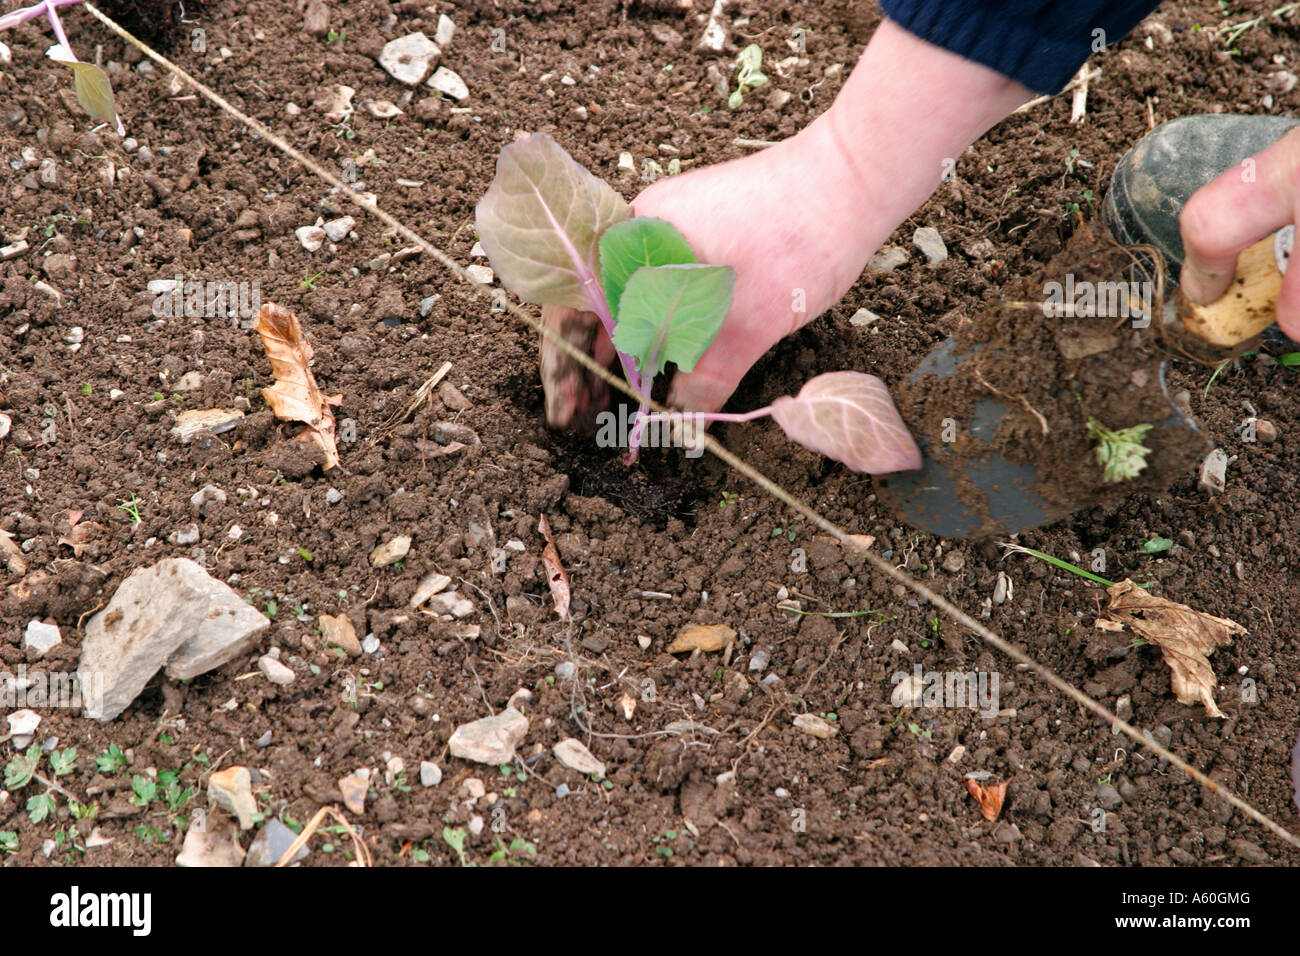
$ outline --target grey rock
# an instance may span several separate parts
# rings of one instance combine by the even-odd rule
[[[927,258],[930,265],[936,265],[948,259],[948,250],[939,232],[931,227],[920,227],[913,234],[913,243]]]
[[[175,557],[132,573],[119,587],[107,607],[88,622],[78,673],[86,715],[104,722],[122,713],[164,663],[172,679],[189,679],[223,664],[252,646],[257,634],[271,623],[246,603],[227,585],[210,577],[195,561]]]
[[[293,830],[275,818],[269,817],[251,844],[243,863],[244,867],[273,867],[293,844],[297,837]],[[291,863],[299,862],[307,857],[310,852],[305,844],[292,856]]]
[[[310,225],[296,229],[295,234],[303,248],[309,252],[316,252],[321,248],[326,238],[326,233],[320,226]]]
[[[1097,787],[1096,792],[1096,797],[1098,804],[1107,810],[1112,810],[1118,807],[1122,803],[1122,799],[1118,791],[1114,786],[1108,784],[1104,784]]]
[[[556,677],[561,680],[569,679],[573,677],[576,671],[575,665],[570,661],[563,661],[556,665],[555,670]]]

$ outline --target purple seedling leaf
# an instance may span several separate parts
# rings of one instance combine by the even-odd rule
[[[771,414],[790,439],[841,462],[854,471],[872,474],[881,474],[920,469],[921,453],[903,422],[884,383],[874,376],[860,372],[843,371],[819,375],[808,381],[796,396],[776,398],[771,407]]]

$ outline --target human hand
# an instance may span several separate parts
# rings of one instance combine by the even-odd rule
[[[633,201],[636,214],[665,218],[685,235],[700,262],[731,266],[738,273],[732,306],[721,330],[690,375],[677,373],[669,390],[668,403],[690,411],[710,412],[720,410],[751,366],[777,342],[824,312],[848,291],[880,244],[927,199],[967,146],[1032,95],[1026,88],[988,68],[919,39],[886,18],[830,108],[796,136],[754,155],[655,182]],[[605,406],[608,389],[547,339],[542,340],[542,364],[548,423],[560,428]],[[545,307],[542,321],[605,366],[613,362],[615,351],[593,314]]]
[[[1179,281],[1183,292],[1193,302],[1204,305],[1219,299],[1227,290],[1235,272],[1238,253],[1279,228],[1300,221],[1300,126],[1252,158],[1251,176],[1241,167],[1231,168],[1192,195],[1180,215],[1180,229],[1184,246],[1184,260]],[[1300,340],[1300,269],[1292,268],[1284,276],[1277,306],[1277,322],[1282,331],[1293,340]]]
[[[826,226],[828,213],[814,193],[846,196],[855,186],[833,178],[848,176],[848,170],[825,168],[815,191],[808,180],[820,166],[807,138],[809,132],[743,159],[660,180],[643,191],[633,202],[635,215],[659,217],[673,224],[684,234],[701,263],[732,266],[737,276],[731,309],[721,331],[690,374],[676,373],[669,391],[669,404],[694,411],[716,411],[725,403],[750,367],[774,344],[830,307],[856,279],[862,268],[861,253]],[[548,340],[543,340],[541,365],[549,423],[559,427],[600,409],[608,399],[606,387]],[[543,310],[543,321],[573,345],[608,366],[616,352],[594,314],[550,306]]]

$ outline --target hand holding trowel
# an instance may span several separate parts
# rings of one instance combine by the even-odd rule
[[[1003,304],[964,327],[926,356],[904,387],[900,407],[925,456],[921,471],[896,474],[880,481],[880,496],[912,525],[941,536],[958,537],[1012,533],[1049,523],[1084,507],[1108,504],[1136,491],[1158,493],[1189,472],[1212,444],[1168,388],[1166,358],[1190,337],[1223,351],[1236,348],[1271,327],[1294,240],[1293,225],[1243,250],[1227,292],[1215,302],[1197,306],[1177,292],[1159,309],[1161,282],[1152,258],[1162,258],[1176,275],[1183,256],[1177,216],[1194,190],[1272,143],[1298,122],[1287,118],[1210,115],[1173,120],[1148,134],[1116,167],[1103,216],[1115,239],[1095,239],[1083,228],[1039,278],[1018,283]]]

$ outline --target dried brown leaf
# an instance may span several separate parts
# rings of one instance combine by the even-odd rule
[[[557,613],[562,620],[568,620],[571,598],[571,593],[568,578],[559,556],[547,518],[544,514],[540,517],[538,529],[547,542],[543,551],[542,558]]]
[[[72,547],[75,558],[80,559],[82,554],[99,535],[105,530],[103,525],[93,522],[75,523],[67,535],[61,536],[58,540],[58,544]],[[76,513],[79,519],[81,513]]]
[[[991,822],[997,819],[1002,809],[1005,798],[1008,782],[1003,782],[986,787],[972,779],[965,779],[965,785],[967,790],[980,804],[982,814],[985,820]]]
[[[260,309],[256,327],[271,363],[275,382],[274,386],[262,390],[262,395],[278,418],[306,423],[308,429],[298,437],[315,442],[323,451],[325,456],[323,467],[327,471],[340,464],[335,438],[335,421],[330,406],[341,404],[342,397],[322,394],[311,370],[313,351],[295,314],[285,308],[267,302]]]
[[[1234,621],[1195,611],[1184,605],[1150,594],[1130,580],[1126,579],[1106,589],[1111,599],[1105,612],[1114,620],[1128,626],[1134,633],[1158,646],[1171,671],[1171,683],[1178,700],[1187,704],[1202,703],[1209,716],[1226,717],[1214,700],[1215,676],[1207,657],[1217,648],[1231,643],[1232,636],[1246,633],[1246,629]]]

